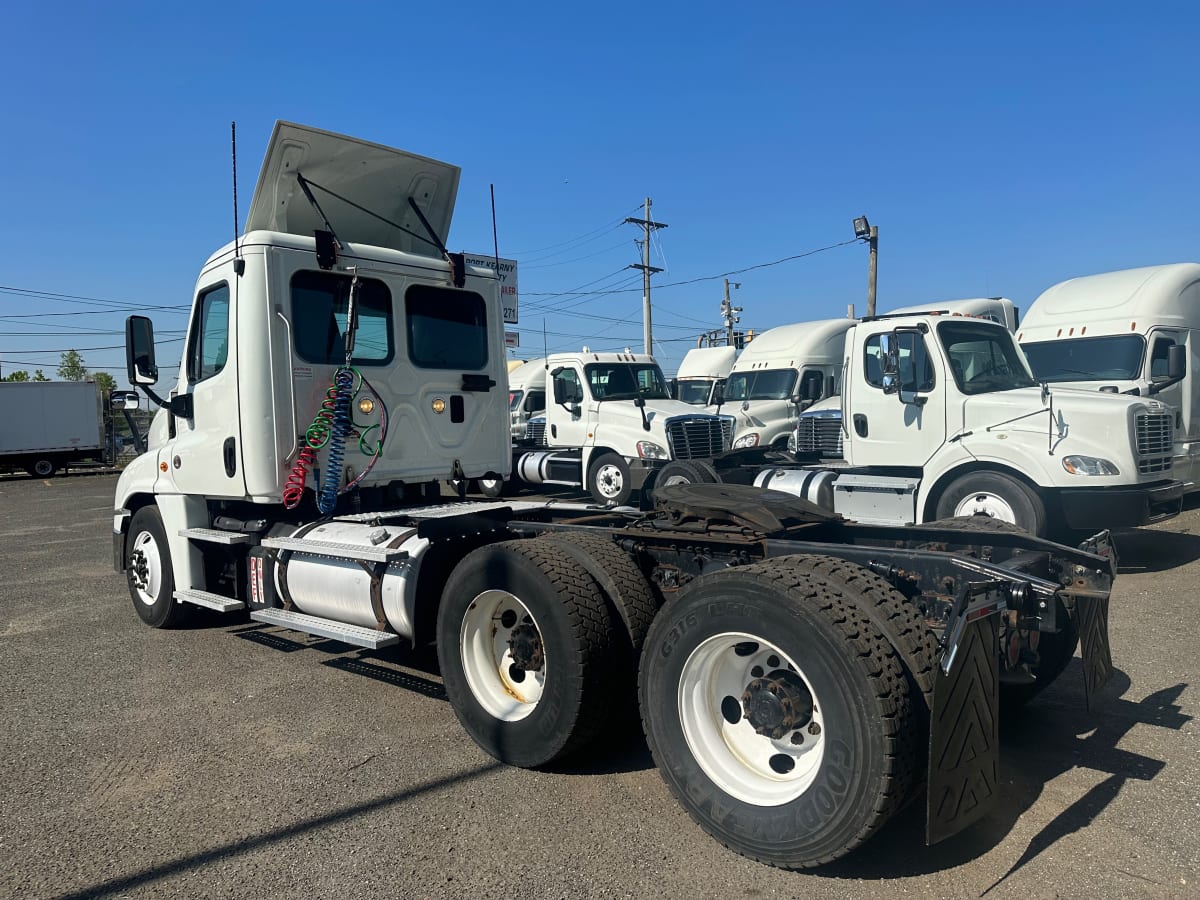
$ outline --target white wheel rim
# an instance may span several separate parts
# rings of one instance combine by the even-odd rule
[[[540,639],[540,629],[526,606],[512,593],[500,590],[488,590],[478,595],[469,606],[464,616],[460,633],[460,655],[468,685],[477,702],[494,718],[508,722],[521,721],[533,712],[544,690],[547,665],[545,660],[537,671],[522,671],[517,666],[509,642],[520,625],[532,626]]]
[[[34,468],[36,473],[41,476],[48,476],[53,469],[53,466],[49,461],[42,460],[35,463]]]
[[[970,517],[976,515],[983,515],[1013,524],[1017,524],[1014,510],[1008,501],[996,494],[990,492],[982,491],[972,493],[962,499],[956,507],[954,513],[954,517]]]
[[[780,806],[804,794],[813,783],[822,762],[827,734],[820,704],[809,680],[791,658],[770,642],[746,633],[730,632],[708,638],[691,652],[681,671],[677,705],[684,737],[695,760],[712,782],[729,795],[755,806]],[[744,713],[741,698],[748,685],[762,675],[786,670],[798,677],[812,697],[812,719],[777,739],[758,733]],[[739,719],[731,723],[723,712],[731,697],[738,703]],[[798,735],[802,743],[793,742]]]
[[[692,483],[689,477],[682,475],[672,475],[663,481],[663,485],[667,486]]]
[[[623,476],[619,467],[614,464],[606,464],[598,468],[595,479],[598,492],[607,499],[617,498],[623,491]]]
[[[139,600],[147,606],[152,606],[157,601],[162,582],[162,561],[160,549],[152,534],[146,530],[138,534],[134,541],[131,554],[130,565],[133,572],[132,579],[135,592]]]

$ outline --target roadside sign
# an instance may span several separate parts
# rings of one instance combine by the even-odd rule
[[[506,348],[519,348],[519,332],[505,331],[505,342]]]
[[[518,298],[517,261],[499,257],[500,294],[503,310],[503,322],[510,324],[518,324]],[[496,271],[497,260],[494,256],[469,253],[464,253],[466,264]]]

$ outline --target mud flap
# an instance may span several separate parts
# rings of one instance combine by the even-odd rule
[[[1083,667],[1085,694],[1088,709],[1092,708],[1094,695],[1108,682],[1113,672],[1108,626],[1109,597],[1075,596],[1075,613]]]
[[[992,590],[981,591],[959,614],[947,634],[951,635],[936,675],[931,713],[927,797],[927,843],[934,844],[955,834],[985,815],[995,800],[998,786],[999,656],[997,606],[992,603]]]

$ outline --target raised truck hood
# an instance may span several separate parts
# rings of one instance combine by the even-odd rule
[[[340,241],[388,248],[438,258],[441,251],[424,240],[428,235],[407,199],[411,196],[443,242],[448,238],[461,170],[455,166],[374,143],[280,120],[275,125],[247,217],[246,231],[264,230],[309,236],[326,225],[307,199],[295,176],[302,173]]]

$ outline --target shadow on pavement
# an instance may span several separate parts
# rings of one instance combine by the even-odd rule
[[[1019,714],[1002,719],[999,782],[1003,789],[994,809],[987,816],[963,832],[931,848],[924,845],[925,821],[924,794],[852,855],[814,873],[838,878],[877,879],[922,875],[959,866],[994,849],[1038,799],[1045,784],[1071,769],[1080,768],[1108,773],[1108,778],[1082,794],[1035,835],[1020,855],[986,893],[1067,836],[1088,826],[1118,795],[1128,780],[1150,781],[1165,768],[1165,762],[1118,748],[1120,741],[1138,724],[1179,730],[1192,718],[1181,713],[1178,701],[1187,684],[1180,683],[1159,690],[1136,702],[1123,697],[1131,681],[1118,669],[1090,714],[1082,705],[1082,688],[1069,688],[1071,681],[1082,682],[1080,661],[1077,657],[1055,685]]]
[[[1130,574],[1160,572],[1176,568],[1200,559],[1200,535],[1183,532],[1149,529],[1136,529],[1115,533],[1114,538],[1119,566],[1118,574]]]

